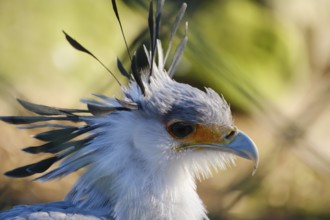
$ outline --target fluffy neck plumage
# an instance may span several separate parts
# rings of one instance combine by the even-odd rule
[[[90,164],[86,171],[66,198],[81,207],[106,210],[112,218],[129,220],[134,219],[187,219],[191,220],[198,219],[207,219],[203,205],[196,191],[194,175],[184,166],[180,166],[174,163],[170,164],[166,164],[154,152],[145,153],[146,145],[152,146],[154,150],[157,148],[155,140],[145,140],[139,132],[141,130],[136,126],[144,126],[144,132],[148,131],[147,120],[135,121],[140,117],[130,116],[130,113],[125,114],[116,116],[108,130],[92,144],[99,149],[95,156],[93,164]],[[161,132],[160,126],[153,122],[153,131],[158,133]],[[150,133],[148,137],[158,137]],[[136,142],[143,145],[137,146]],[[130,131],[126,130],[131,127]],[[126,122],[130,124],[121,123]]]
[[[117,201],[115,201],[113,212],[118,219],[165,219],[201,219],[206,218],[204,213],[205,211],[201,201],[198,196],[195,189],[196,188],[195,183],[192,177],[179,171],[177,174],[171,173],[170,175],[158,174],[154,174],[151,176],[133,176],[130,174],[124,174],[123,178],[131,180],[128,184],[130,186],[117,186]]]
[[[175,170],[174,172],[168,173],[161,172],[157,173],[151,173],[142,169],[133,161],[127,163],[123,163],[123,166],[109,175],[100,178],[91,185],[86,184],[87,179],[91,178],[100,171],[97,167],[89,169],[76,186],[74,190],[76,195],[82,192],[83,200],[75,200],[80,197],[68,197],[69,200],[73,199],[80,207],[96,209],[106,209],[110,216],[115,217],[115,219],[124,219],[128,220],[132,219],[185,219],[194,220],[207,219],[203,205],[196,191],[195,179],[189,173],[182,169]]]

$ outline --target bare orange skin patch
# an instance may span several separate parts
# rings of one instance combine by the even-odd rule
[[[200,144],[217,143],[221,142],[221,139],[222,141],[224,135],[223,135],[227,129],[223,128],[219,128],[218,126],[212,125],[202,125],[198,124],[197,123],[195,132],[188,136],[188,137],[181,139],[182,142],[184,142],[188,144]]]
[[[175,136],[168,130],[172,137],[178,141],[182,143],[182,146],[178,146],[175,150],[182,150],[186,147],[190,148],[189,147],[189,145],[208,144],[217,144],[226,142],[225,137],[227,137],[231,132],[236,131],[236,128],[232,127],[222,127],[217,125],[211,124],[206,125],[204,124],[194,124],[195,128],[194,132],[183,138],[179,138]],[[172,121],[167,124],[167,128],[174,122]],[[198,147],[193,147],[196,148]]]

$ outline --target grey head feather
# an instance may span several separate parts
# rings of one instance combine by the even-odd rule
[[[187,84],[180,83],[170,78],[170,76],[161,70],[155,70],[152,78],[151,76],[150,84],[146,87],[147,95],[137,100],[135,100],[148,115],[152,115],[161,118],[165,121],[176,119],[193,122],[207,124],[226,124],[230,125],[232,122],[232,118],[230,108],[226,101],[213,90],[209,88],[207,88],[203,91]]]

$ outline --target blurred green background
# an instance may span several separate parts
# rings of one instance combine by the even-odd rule
[[[187,0],[188,10],[184,20],[189,21],[189,41],[175,79],[201,88],[210,87],[223,94],[232,107],[236,124],[253,138],[259,147],[261,160],[256,175],[251,177],[252,163],[238,158],[236,167],[214,174],[214,178],[199,183],[198,189],[212,219],[330,219],[330,104],[330,0]],[[93,59],[73,49],[65,40],[62,31],[64,30],[90,50],[121,78],[114,63],[116,55],[127,60],[126,49],[109,0],[60,0],[56,1],[34,0],[1,0],[0,5],[0,106],[0,115],[28,115],[16,102],[16,98],[52,106],[71,108],[85,108],[78,99],[91,97],[90,93],[103,93],[110,96],[120,95],[118,86],[105,70]],[[0,209],[6,209],[16,204],[30,204],[62,199],[78,176],[73,176],[48,183],[41,183],[0,177]],[[1,172],[38,160],[44,156],[26,155],[19,149],[36,144],[32,140],[33,131],[18,130],[13,126],[0,123],[0,150]],[[117,1],[127,39],[133,51],[146,35],[148,1]],[[168,1],[165,5],[161,37],[168,40],[170,26],[174,20],[174,16],[182,1]],[[179,36],[183,36],[184,28],[182,24]]]

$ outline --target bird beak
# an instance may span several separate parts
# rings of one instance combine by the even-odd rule
[[[241,131],[237,131],[237,133],[235,137],[230,143],[226,144],[218,144],[214,146],[217,147],[221,150],[230,152],[236,155],[246,159],[252,160],[256,162],[258,162],[258,158],[259,156],[257,147],[251,138],[247,135]]]
[[[254,174],[258,166],[259,160],[259,155],[257,147],[250,137],[241,131],[237,130],[235,135],[230,141],[226,141],[226,143],[203,144],[199,144],[195,146],[198,148],[206,148],[231,153],[240,157],[254,161],[255,164],[253,174]]]

